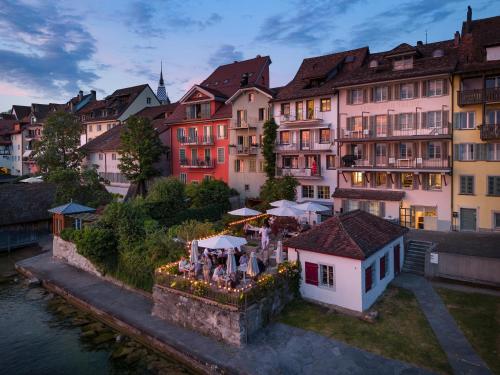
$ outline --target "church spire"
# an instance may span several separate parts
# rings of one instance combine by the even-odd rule
[[[168,95],[166,92],[163,76],[162,69],[162,60],[161,62],[161,66],[159,84],[158,83],[157,94],[158,100],[163,104],[170,104],[170,98],[169,100]]]

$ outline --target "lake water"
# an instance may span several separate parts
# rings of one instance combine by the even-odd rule
[[[186,374],[190,371],[178,364],[153,352],[126,338],[119,344],[114,338],[97,344],[97,335],[90,337],[82,335],[86,325],[101,325],[87,315],[83,315],[65,302],[59,297],[55,297],[40,287],[29,287],[12,279],[0,283],[0,375],[45,374],[55,375],[60,374],[80,375],[87,374],[95,375],[104,374]],[[135,351],[136,358],[124,356],[114,359],[111,355],[127,345],[128,351]],[[106,334],[113,337],[119,334],[107,328]],[[81,323],[75,325],[79,318]]]

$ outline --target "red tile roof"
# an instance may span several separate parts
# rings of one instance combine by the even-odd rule
[[[284,242],[284,246],[296,249],[342,257],[363,260],[375,253],[391,242],[404,235],[408,229],[361,210],[356,210],[329,219],[306,232],[302,233],[295,237]]]
[[[367,189],[356,189],[336,188],[332,196],[334,198],[359,199],[369,200],[392,201],[401,201],[405,195],[404,191],[381,190]]]
[[[146,107],[134,115],[141,117],[147,118],[153,120],[161,118],[165,119],[166,118],[173,113],[179,102],[175,102],[175,103],[159,105],[159,106]]]
[[[25,106],[17,105],[13,105],[12,108],[15,112],[18,120],[22,120],[25,117],[29,116],[29,115],[31,112],[31,106]]]

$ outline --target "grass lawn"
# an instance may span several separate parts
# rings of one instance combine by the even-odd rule
[[[282,323],[308,330],[336,339],[365,350],[379,354],[386,357],[404,361],[441,373],[451,373],[451,368],[448,363],[446,356],[439,345],[433,332],[419,307],[415,297],[412,293],[406,290],[390,286],[373,308],[379,312],[379,318],[375,324],[362,321],[357,318],[334,312],[330,309],[301,300],[297,300],[286,307],[280,319]]]
[[[443,300],[449,311],[473,347],[494,373],[500,374],[500,297],[473,293],[460,292],[442,288],[438,288],[437,291]]]

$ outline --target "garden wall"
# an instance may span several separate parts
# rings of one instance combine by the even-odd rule
[[[77,253],[76,246],[74,243],[64,240],[58,236],[53,236],[53,256],[57,258],[61,259],[73,266],[100,277],[102,277],[101,273],[100,273],[90,261],[81,255]]]
[[[266,297],[247,307],[244,311],[240,311],[235,307],[223,304],[204,298],[156,284],[153,289],[153,299],[154,303],[152,314],[160,318],[176,324],[196,331],[233,345],[241,346],[248,342],[261,328],[265,327],[274,316],[278,315],[287,303],[294,298],[288,287],[278,288]]]

